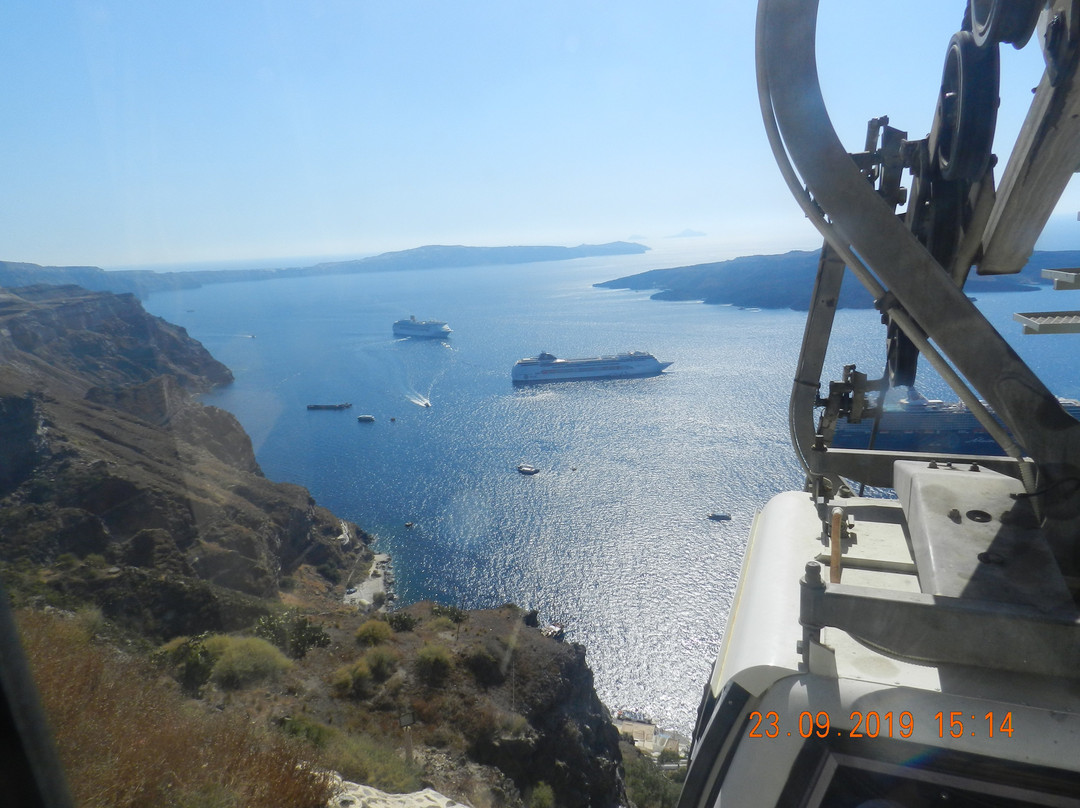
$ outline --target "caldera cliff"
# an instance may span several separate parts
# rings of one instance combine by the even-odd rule
[[[41,618],[95,612],[91,641],[132,662],[155,688],[168,673],[172,687],[211,715],[224,714],[300,743],[312,762],[381,788],[403,791],[428,785],[471,805],[516,808],[546,790],[560,806],[607,808],[625,803],[616,733],[594,690],[582,647],[547,639],[513,607],[474,613],[424,603],[391,613],[359,610],[341,600],[347,585],[368,574],[372,555],[365,532],[317,505],[306,489],[265,479],[244,429],[230,413],[200,404],[198,394],[232,380],[232,374],[181,328],[146,313],[133,295],[92,292],[71,285],[0,289],[0,570],[13,602],[25,613],[24,631],[44,633]],[[51,713],[74,790],[99,788],[95,761],[80,769],[80,750],[99,740],[105,720],[79,722]],[[47,709],[53,712],[92,655],[69,642],[36,643],[42,682],[60,681],[61,694],[43,692]],[[229,667],[258,641],[282,657],[264,670]],[[110,754],[137,756],[157,742],[122,730]],[[139,781],[141,793],[180,794],[186,783]],[[90,736],[65,735],[88,722]],[[120,793],[115,773],[105,785]]]

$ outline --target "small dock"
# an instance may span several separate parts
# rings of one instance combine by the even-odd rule
[[[395,596],[393,592],[394,576],[390,554],[377,553],[374,557],[371,567],[366,578],[359,582],[351,582],[347,587],[344,601],[363,609],[369,608],[375,604],[379,593],[385,598],[384,603],[394,600]]]

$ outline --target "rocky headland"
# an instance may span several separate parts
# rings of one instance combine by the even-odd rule
[[[0,573],[29,636],[57,632],[68,639],[28,643],[74,790],[101,770],[100,759],[80,760],[110,722],[93,716],[110,699],[131,700],[130,691],[69,699],[75,685],[110,689],[97,648],[124,659],[124,680],[142,670],[149,688],[165,686],[205,713],[264,731],[319,766],[388,791],[412,791],[427,786],[468,805],[516,808],[547,794],[559,806],[607,808],[625,803],[617,735],[594,690],[583,647],[546,638],[516,606],[471,613],[423,602],[391,613],[361,610],[343,600],[347,584],[364,576],[372,558],[365,532],[318,506],[306,489],[265,479],[244,430],[230,413],[198,403],[198,394],[232,379],[231,374],[182,329],[146,313],[134,295],[94,292],[66,285],[0,290]],[[128,717],[109,754],[139,759],[156,743],[185,750],[183,739],[149,740],[130,725],[140,716]],[[165,698],[156,695],[153,728],[169,723]],[[175,803],[185,782],[153,786]],[[120,756],[106,784],[119,793]],[[141,795],[154,790],[140,779]]]
[[[595,284],[603,288],[643,290],[658,290],[651,297],[656,300],[694,300],[709,304],[806,311],[810,302],[819,256],[819,251],[792,251],[781,255],[747,256],[724,261],[674,268],[652,270]],[[997,292],[1032,291],[1051,283],[1040,276],[1042,269],[1080,266],[1080,251],[1036,251],[1022,271],[1016,275],[984,276],[971,273],[964,290],[972,296]],[[874,302],[869,292],[849,274],[844,280],[837,308],[873,308]]]

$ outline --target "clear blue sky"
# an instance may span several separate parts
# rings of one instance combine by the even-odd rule
[[[52,264],[139,265],[176,262],[369,253],[436,243],[491,245],[593,243],[634,237],[652,244],[685,230],[704,232],[717,243],[717,257],[815,247],[821,242],[784,188],[763,135],[753,76],[753,0],[665,3],[648,0],[460,0],[303,0],[157,2],[9,0],[0,7],[0,47],[5,68],[0,88],[0,259]],[[901,4],[863,0],[822,0],[819,49],[823,85],[838,130],[850,149],[860,147],[867,117],[884,114],[917,137],[928,130],[948,38],[959,26],[964,0],[918,0]],[[1006,54],[1000,137],[1015,136],[1042,64],[1031,48]],[[1080,200],[1071,188],[1061,209],[1075,226]]]

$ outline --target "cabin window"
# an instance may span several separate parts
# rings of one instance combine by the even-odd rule
[[[843,739],[815,740],[807,742],[796,759],[778,805],[805,808],[911,808],[927,805],[947,805],[953,808],[1014,808],[1035,805],[1080,806],[1080,774],[895,740],[877,739],[871,742]]]

